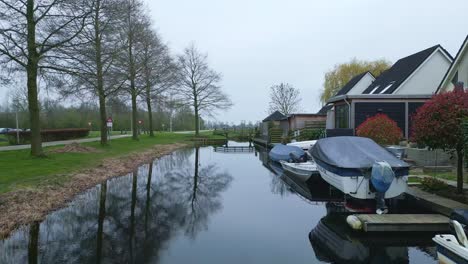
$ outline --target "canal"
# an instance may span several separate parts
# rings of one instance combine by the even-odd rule
[[[280,168],[268,165],[265,152],[257,151],[238,153],[215,152],[213,147],[203,147],[180,150],[143,166],[128,175],[112,179],[76,197],[67,207],[52,213],[44,221],[34,223],[15,232],[7,239],[0,242],[0,263],[348,263],[436,263],[436,253],[430,235],[413,234],[403,235],[377,235],[367,236],[350,231],[346,226],[342,212],[347,210],[340,194],[319,182],[301,182],[287,175],[282,175]]]

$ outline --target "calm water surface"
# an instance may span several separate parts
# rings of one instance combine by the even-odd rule
[[[42,222],[33,224],[16,232],[8,239],[0,242],[0,263],[330,263],[436,263],[435,250],[429,236],[409,235],[404,237],[380,236],[367,237],[347,230],[342,213],[346,207],[340,194],[332,191],[321,182],[304,183],[281,173],[280,168],[268,165],[265,153],[259,152],[229,154],[215,152],[211,146],[178,151],[144,166],[128,175],[110,180],[77,197],[68,207],[51,214]]]

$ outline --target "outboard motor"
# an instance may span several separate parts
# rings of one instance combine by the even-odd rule
[[[371,177],[370,179],[372,184],[376,190],[376,196],[375,194],[376,204],[376,209],[378,214],[383,214],[388,212],[388,208],[385,204],[385,193],[390,187],[395,177],[395,174],[390,165],[387,162],[384,161],[380,162],[375,162],[372,167]]]

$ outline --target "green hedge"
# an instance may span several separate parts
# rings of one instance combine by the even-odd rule
[[[325,129],[304,129],[302,130],[301,130],[298,140],[302,141],[309,140],[317,140],[321,138],[325,137]]]
[[[66,140],[79,138],[83,138],[88,136],[90,131],[88,128],[73,128],[71,129],[59,129],[41,130],[41,138],[42,142],[45,142],[61,140]],[[6,135],[9,143],[13,145],[18,144],[23,144],[30,143],[31,135],[31,131],[23,131],[19,132],[19,141],[21,142],[17,142],[17,132],[10,132]]]

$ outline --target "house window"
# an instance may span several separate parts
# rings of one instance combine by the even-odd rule
[[[393,81],[383,89],[380,93],[380,94],[384,94],[394,83],[394,81]]]
[[[335,128],[349,128],[349,109],[348,105],[339,105],[335,106]]]
[[[374,94],[376,91],[380,86],[381,85],[378,85],[373,89],[372,90],[369,94]]]

